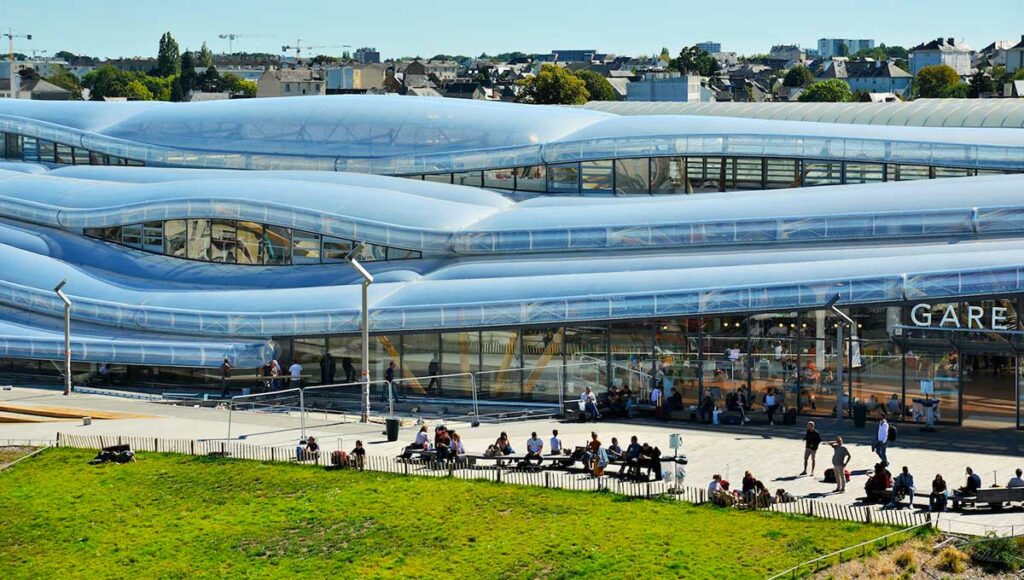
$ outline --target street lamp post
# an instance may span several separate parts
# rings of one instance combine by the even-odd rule
[[[848,355],[850,359],[848,363],[852,364],[852,334],[854,326],[854,320],[836,306],[841,297],[838,293],[827,303],[830,310],[840,319],[836,326],[837,331],[836,340],[836,400],[836,416],[837,420],[841,421],[844,413],[843,396],[842,389],[843,391],[843,330],[844,326],[851,329],[851,338],[849,346],[850,351]],[[847,368],[845,372],[850,373],[851,369]],[[852,404],[852,392],[847,394],[850,394]]]
[[[345,256],[345,260],[358,272],[363,279],[361,286],[361,373],[362,388],[361,421],[366,424],[369,420],[370,401],[369,388],[370,381],[369,360],[369,332],[368,309],[368,289],[374,280],[373,276],[363,267],[356,257],[364,248],[363,243],[355,247]]]
[[[64,370],[65,380],[64,395],[67,396],[71,394],[72,386],[71,363],[70,328],[70,311],[72,303],[62,289],[67,284],[67,279],[63,279],[53,290],[64,304],[64,358],[65,366]]]

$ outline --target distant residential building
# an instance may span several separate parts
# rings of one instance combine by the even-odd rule
[[[1013,40],[998,40],[991,43],[982,49],[973,54],[972,64],[975,69],[979,69],[986,68],[990,66],[1006,66],[1006,52],[1011,49],[1016,45],[1017,41]]]
[[[479,82],[454,82],[448,84],[444,90],[444,96],[450,98],[458,98],[476,100],[487,100],[488,94],[484,87]]]
[[[736,52],[715,52],[710,55],[717,60],[720,66],[728,68],[729,67],[734,67],[738,65],[738,56]]]
[[[1024,98],[1024,80],[1017,80],[1004,83],[1003,96],[1009,98]]]
[[[706,41],[695,44],[698,48],[708,53],[717,53],[721,52],[721,43],[712,41]]]
[[[553,50],[552,52],[556,61],[565,62],[589,62],[593,61],[598,53],[595,49],[566,49],[564,50]]]
[[[697,75],[681,75],[677,73],[645,73],[641,79],[627,84],[626,101],[667,102],[710,102],[714,100],[713,93],[701,84],[701,77]]]
[[[875,48],[875,41],[872,39],[854,39],[832,38],[820,38],[817,43],[817,56],[821,58],[828,59],[838,56],[845,56],[852,55],[862,50],[869,50]],[[845,54],[842,54],[842,45],[847,49]]]
[[[1007,73],[1014,73],[1019,70],[1024,68],[1024,35],[1021,36],[1021,42],[1005,50],[1005,64]]]
[[[31,59],[29,60],[14,60],[13,65],[15,75],[23,70],[30,69],[35,71],[40,76],[45,78],[50,76],[56,72],[58,66],[65,67],[68,63],[59,59]],[[0,76],[5,78],[10,76],[11,63],[6,58],[0,62]]]
[[[971,75],[972,59],[972,50],[965,44],[956,42],[954,38],[938,38],[929,42],[918,45],[909,51],[909,58],[910,72],[915,76],[924,66],[947,65],[954,69],[962,78]]]
[[[850,86],[851,90],[872,93],[892,93],[903,96],[909,88],[913,76],[908,72],[887,61],[855,61],[833,60],[826,62],[823,70],[816,76],[816,80],[824,80],[832,78],[837,78],[846,81]]]
[[[428,76],[433,75],[442,82],[446,82],[453,81],[458,78],[461,66],[458,62],[447,60],[429,60],[424,65]]]
[[[71,92],[39,78],[25,79],[15,76],[16,98],[23,99],[57,101],[65,101],[73,99]],[[0,78],[0,98],[13,98],[9,77]]]
[[[366,47],[357,48],[354,54],[354,59],[362,64],[375,64],[381,62],[380,55],[376,48]]]
[[[307,69],[282,69],[268,68],[257,82],[257,97],[271,97],[317,95],[326,94],[326,82],[321,75],[322,71]]]
[[[354,68],[350,66],[345,66],[341,67],[331,67],[324,69],[324,74],[326,85],[326,91],[329,93],[336,91],[349,90],[354,89]]]
[[[371,63],[360,66],[353,67],[353,88],[363,90],[374,90],[383,88],[387,69],[385,65],[378,63]]]
[[[118,59],[113,59],[102,62],[100,66],[112,66],[119,70],[127,72],[140,72],[147,73],[152,70],[156,69],[158,63],[156,58],[120,58]]]
[[[264,67],[229,65],[218,65],[214,68],[222,75],[227,74],[231,74],[252,82],[257,82],[265,71]]]
[[[796,64],[803,62],[806,58],[806,53],[803,49],[796,45],[773,45],[770,50],[768,56],[765,60],[765,64],[776,70],[788,68]]]

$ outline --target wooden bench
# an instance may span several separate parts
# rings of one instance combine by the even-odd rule
[[[974,496],[952,496],[953,510],[960,509],[966,506],[976,507],[979,504],[987,504],[990,509],[1002,509],[1006,503],[1020,502],[1024,503],[1024,488],[1006,488],[997,487],[993,488],[984,488],[978,489]]]

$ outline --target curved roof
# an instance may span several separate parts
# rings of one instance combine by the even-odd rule
[[[690,115],[831,123],[928,127],[1024,128],[1024,102],[1019,99],[920,99],[909,102],[889,103],[756,103],[735,102],[695,103],[657,102],[607,102],[593,101],[581,107],[587,110],[605,112],[620,115]]]
[[[882,104],[868,104],[862,115],[826,104],[800,104],[787,119],[734,119],[722,117],[768,117],[786,104],[756,104],[756,109],[721,104],[627,103],[592,104],[592,108],[639,115],[626,117],[588,109],[452,99],[411,99],[399,97],[354,95],[155,104],[50,102],[0,102],[0,130],[46,139],[160,166],[238,169],[343,171],[396,175],[453,172],[619,157],[687,155],[770,156],[1005,169],[1024,169],[1024,140],[1015,132],[989,128],[964,128],[976,112],[962,107],[981,107],[987,118],[980,126],[1014,127],[1015,108],[1003,115],[1004,124],[988,123],[989,116],[1008,107],[992,99],[946,111],[950,120],[963,113],[958,129],[928,127],[918,118],[939,115],[913,103],[894,111],[888,122],[909,126],[886,130],[858,125],[870,115],[872,123],[883,123]],[[836,120],[827,130],[818,120]],[[906,112],[906,122],[895,122]]]

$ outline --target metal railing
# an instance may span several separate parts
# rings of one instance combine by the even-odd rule
[[[891,546],[896,545],[930,526],[930,522],[925,522],[878,537],[804,562],[770,577],[768,580],[776,580],[782,578],[796,578],[808,571],[813,573],[831,565],[835,559],[835,565],[856,557],[863,557],[879,548],[887,549]]]

